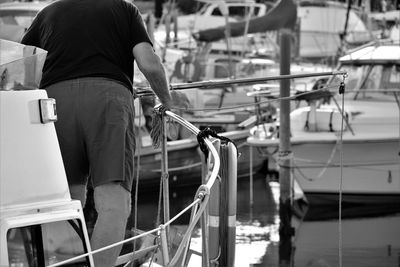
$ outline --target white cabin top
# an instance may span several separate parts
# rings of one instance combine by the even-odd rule
[[[60,150],[53,122],[42,123],[39,99],[48,99],[46,91],[37,89],[40,81],[42,68],[47,51],[30,47],[8,41],[0,40],[0,74],[4,74],[0,86],[0,205],[1,217],[6,215],[7,211],[40,204],[59,203],[71,200]],[[51,112],[55,105],[49,107]]]
[[[339,60],[341,63],[354,62],[354,61],[361,62],[381,63],[390,61],[391,63],[396,61],[400,63],[400,48],[399,43],[389,42],[381,45],[372,45],[364,46],[361,48],[354,50],[348,54],[340,58]]]

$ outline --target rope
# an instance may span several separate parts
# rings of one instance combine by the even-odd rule
[[[161,105],[160,105],[153,110],[152,119],[152,128],[150,132],[150,136],[151,136],[153,142],[153,146],[155,149],[160,147],[162,137],[163,119],[166,110],[168,109]]]
[[[316,177],[317,178],[312,178],[308,177],[305,175],[304,174],[296,163],[299,159],[300,158],[292,158],[294,159],[293,164],[296,169],[301,175],[304,179],[311,181],[320,179],[325,173],[328,168],[333,166],[332,163],[333,160],[336,153],[337,148],[338,150],[339,139],[338,137],[337,142],[337,143],[336,143],[332,150],[329,158],[324,165],[323,169],[320,171]],[[317,167],[320,168],[320,166]],[[309,161],[312,162],[314,161]]]
[[[138,199],[138,189],[139,185],[140,173],[141,145],[141,141],[137,147],[137,155],[136,174],[135,190],[134,205],[134,226],[135,232],[137,229],[137,219]],[[140,128],[142,117],[142,110],[140,102],[140,98],[138,102],[139,104],[139,126]],[[133,245],[133,252],[136,251],[136,240],[134,240]],[[139,130],[138,133],[138,137],[140,141],[141,139],[141,131]],[[127,263],[128,264],[130,263],[129,262],[133,261],[133,259]],[[132,254],[133,258],[134,254]]]
[[[148,267],[149,266],[153,266],[153,263],[156,253],[153,253],[152,257],[150,259]],[[157,249],[156,247],[155,251],[158,251],[161,245],[160,237],[158,238],[157,239]]]
[[[399,127],[399,144],[398,148],[399,148],[398,156],[400,157],[400,100],[397,94],[398,93],[394,93],[395,100],[396,100],[399,112],[399,125],[398,123]],[[400,168],[400,160],[399,162],[399,170]],[[400,94],[399,95],[400,97]]]
[[[191,224],[189,224],[188,228],[183,238],[181,243],[176,252],[175,255],[168,265],[168,267],[173,266],[174,266],[179,258],[181,253],[184,248],[184,246],[190,237],[193,230],[202,215],[206,208],[208,203],[209,197],[209,189],[204,185],[203,185],[199,187],[198,194],[196,194],[197,199],[196,200],[193,204],[197,204],[200,200],[201,202],[198,208],[197,214],[194,216]],[[202,189],[203,190],[206,189],[205,193],[200,194]],[[170,222],[172,221],[171,219]]]
[[[199,144],[200,149],[203,153],[205,157],[205,161],[207,161],[208,157],[208,149],[205,143],[205,138],[212,137],[219,139],[224,143],[228,143],[230,142],[234,144],[237,150],[236,144],[233,141],[226,137],[218,135],[217,132],[207,127],[199,132],[197,135],[197,139]]]
[[[163,137],[162,132],[163,134],[164,126],[163,128],[164,123],[163,123],[165,112],[167,109],[163,106],[161,105],[155,108],[154,109],[152,115],[152,128],[150,134],[150,135],[152,139],[153,148],[159,148]],[[161,209],[163,197],[163,181],[168,178],[168,173],[163,173],[160,178],[159,193],[159,199],[158,204],[157,215],[156,224],[160,226],[161,216]]]
[[[55,267],[64,265],[89,256],[90,255],[96,254],[114,247],[123,245],[124,244],[133,241],[133,240],[141,238],[159,231],[160,229],[159,227],[149,231],[130,238],[117,242],[90,252],[85,253],[75,257],[62,261],[56,263],[48,266],[46,267]]]
[[[159,199],[158,204],[157,215],[156,224],[159,225],[161,224],[161,211],[163,195],[162,193],[163,191],[163,183],[164,179],[168,178],[168,174],[164,174],[162,175],[161,176],[159,190]]]
[[[395,160],[391,161],[373,161],[360,163],[348,164],[343,164],[343,167],[351,168],[356,169],[362,169],[371,171],[382,172],[386,172],[386,171],[379,168],[374,168],[369,166],[371,165],[380,166],[384,166],[396,164],[398,163],[398,160]],[[302,158],[295,158],[298,162],[300,161],[304,162],[313,163],[317,163],[319,164],[307,165],[297,165],[293,167],[304,168],[320,168],[326,165],[326,163]],[[341,167],[340,163],[332,163],[327,167]],[[291,166],[279,165],[282,167],[289,167]],[[310,178],[311,181],[314,178]]]

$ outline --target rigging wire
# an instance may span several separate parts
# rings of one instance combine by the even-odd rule
[[[140,173],[141,145],[141,141],[137,147],[136,176],[135,183],[135,187],[134,208],[134,213],[133,218],[134,222],[133,223],[134,231],[135,229],[134,234],[136,234],[137,226],[137,219],[138,199],[138,192]],[[133,240],[133,248],[132,259],[127,262],[124,267],[127,266],[133,262],[136,249],[136,240],[137,239]],[[138,118],[139,116],[138,127],[140,128],[140,126],[142,122],[142,110],[140,102],[140,97],[138,103],[139,106],[138,111],[139,111]],[[140,129],[138,131],[138,139],[141,140],[141,133]]]
[[[343,267],[343,242],[342,238],[343,234],[342,227],[342,210],[343,194],[342,196],[343,188],[343,141],[344,123],[345,119],[344,112],[344,97],[345,85],[344,81],[347,75],[343,75],[343,80],[339,86],[339,94],[342,95],[341,100],[342,103],[340,111],[342,113],[341,120],[341,125],[339,137],[337,141],[337,146],[340,152],[340,159],[339,163],[340,167],[340,172],[339,195],[339,205],[338,228],[339,236],[338,241],[338,249],[339,263],[339,267]],[[331,153],[330,160],[331,160],[336,150],[336,145]],[[296,166],[292,160],[292,168]],[[327,164],[322,172],[324,172],[328,166]],[[303,175],[300,169],[297,170]]]
[[[342,229],[342,201],[343,195],[342,197],[343,183],[343,141],[344,119],[344,97],[345,85],[344,80],[345,82],[346,75],[343,75],[343,80],[340,85],[339,90],[339,94],[343,95],[342,96],[341,101],[342,99],[342,106],[341,110],[342,114],[341,124],[340,139],[339,143],[340,151],[340,174],[339,195],[339,216],[338,221],[339,221],[338,225],[339,237],[338,243],[339,241],[338,247],[339,251],[339,267],[343,267],[343,249],[342,247],[343,243],[342,234],[343,236]]]
[[[399,125],[398,123],[399,127],[399,144],[398,148],[399,148],[398,156],[400,157],[400,98],[399,100],[400,93],[399,96],[397,92],[394,92],[394,96],[398,107],[399,113]],[[399,162],[399,172],[400,170],[400,160]]]

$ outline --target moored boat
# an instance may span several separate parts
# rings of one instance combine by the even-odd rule
[[[316,204],[338,201],[340,195],[342,201],[352,203],[377,203],[392,202],[400,197],[400,161],[399,157],[400,145],[399,93],[400,83],[400,47],[398,43],[389,42],[366,45],[340,58],[338,69],[348,71],[348,77],[335,77],[329,80],[325,86],[333,91],[321,89],[314,92],[321,95],[313,99],[308,99],[309,106],[297,108],[290,113],[291,128],[291,135],[292,163],[293,175],[306,195],[309,202]],[[277,123],[272,123],[264,127],[258,127],[255,135],[248,138],[249,146],[271,148],[279,146],[279,140],[274,132]],[[344,94],[338,94],[341,81],[345,81]],[[262,130],[268,128],[268,133]],[[271,154],[270,160],[275,159]]]
[[[170,179],[170,185],[174,187],[193,185],[201,185],[201,167],[202,163],[201,152],[199,148],[199,144],[196,138],[185,138],[180,140],[171,140],[167,142],[168,156],[168,171]],[[140,158],[139,173],[139,182],[142,189],[154,189],[158,190],[158,186],[160,182],[162,171],[160,167],[162,158],[161,148],[154,149],[149,135],[145,135],[141,138],[148,141],[142,144],[141,148],[137,149],[137,158]],[[237,177],[240,178],[248,177],[249,173],[249,150],[246,144],[246,140],[250,134],[248,129],[243,129],[219,133],[218,135],[228,138],[238,147],[239,155],[238,160]],[[257,159],[253,166],[252,171],[254,174],[260,171],[266,162],[256,150],[253,157]]]

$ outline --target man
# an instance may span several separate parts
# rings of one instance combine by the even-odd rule
[[[125,228],[130,211],[133,173],[133,160],[135,145],[133,126],[134,112],[132,90],[133,67],[134,59],[161,102],[167,109],[171,108],[172,101],[163,67],[159,59],[155,54],[138,10],[134,5],[123,0],[60,0],[52,3],[39,13],[22,39],[23,44],[36,46],[47,50],[48,54],[43,69],[41,88],[46,89],[49,96],[56,99],[58,116],[56,128],[72,198],[80,200],[85,206],[86,194],[86,185],[90,174],[94,188],[94,201],[98,216],[91,238],[92,251],[124,239]],[[122,246],[93,255],[96,266],[114,266]]]

